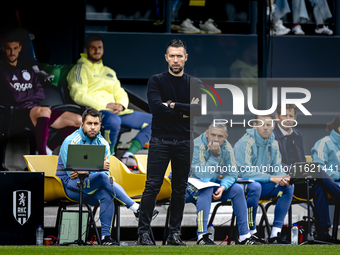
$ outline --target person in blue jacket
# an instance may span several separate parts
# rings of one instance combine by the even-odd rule
[[[207,227],[210,209],[212,202],[223,201],[231,199],[234,212],[236,216],[239,233],[239,244],[245,244],[247,245],[258,244],[256,240],[250,235],[247,218],[247,207],[242,186],[236,183],[237,177],[237,169],[233,150],[231,145],[227,140],[227,126],[222,124],[211,124],[207,130],[194,140],[193,160],[191,165],[192,171],[191,179],[189,177],[188,186],[186,192],[186,202],[190,202],[195,204],[197,209],[197,231],[198,239],[197,244],[202,245],[216,245],[213,241],[209,239],[209,235],[207,232]],[[204,187],[198,187],[192,180],[199,179],[202,183]],[[219,183],[219,186],[205,186],[204,183]],[[222,181],[218,179],[221,174],[223,176]]]
[[[331,134],[317,141],[311,151],[313,162],[319,162],[319,171],[317,171],[316,180],[313,187],[313,199],[315,206],[315,210],[317,225],[317,240],[335,243],[340,243],[339,241],[332,238],[329,234],[329,228],[331,224],[329,216],[329,211],[328,192],[334,200],[340,201],[340,173],[339,169],[340,165],[340,115],[331,122],[327,124],[327,129]]]
[[[266,200],[273,198],[278,198],[275,209],[273,227],[268,242],[285,244],[289,243],[280,236],[285,216],[290,206],[292,199],[294,187],[289,185],[289,178],[281,164],[281,156],[278,144],[272,132],[275,125],[273,115],[264,115],[255,117],[257,121],[253,124],[254,128],[248,129],[245,135],[235,144],[234,148],[236,163],[239,168],[240,173],[240,177],[252,181],[244,185],[248,209],[248,218],[251,234],[257,235],[256,230],[256,215],[259,199]]]
[[[79,201],[79,193],[77,183],[79,182],[78,173],[85,173],[89,175],[85,180],[84,192],[83,196],[85,201],[90,205],[96,205],[100,204],[100,214],[102,238],[102,245],[120,245],[111,236],[112,223],[114,211],[114,199],[116,199],[132,211],[138,220],[139,214],[139,205],[132,200],[131,199],[120,185],[114,182],[111,183],[110,178],[108,177],[110,166],[110,148],[108,142],[101,136],[100,131],[101,124],[99,111],[93,108],[89,108],[82,114],[82,123],[81,127],[65,139],[60,149],[57,168],[59,170],[56,175],[61,179],[67,196],[72,200]],[[75,171],[65,171],[67,159],[68,147],[69,144],[105,145],[105,159],[103,159],[103,168],[107,171],[99,172]],[[158,211],[154,209],[153,218],[157,216]]]

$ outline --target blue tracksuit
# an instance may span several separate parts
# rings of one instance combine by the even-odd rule
[[[311,154],[314,162],[319,162],[319,167],[326,171],[329,176],[334,180],[338,180],[340,179],[339,175],[340,171],[339,169],[340,165],[340,136],[336,131],[332,130],[329,136],[327,136],[317,141],[311,151]]]
[[[333,198],[340,201],[340,190],[339,186],[340,182],[339,177],[340,155],[340,136],[336,131],[332,130],[329,136],[327,136],[317,141],[313,148],[312,147],[311,153],[314,162],[319,162],[320,168],[324,170],[317,173],[317,177],[316,182],[313,187],[313,199],[315,206],[315,211],[317,222],[318,229],[318,233],[328,234],[328,228],[331,224],[329,216],[329,206],[328,197],[327,193],[330,193]]]
[[[100,217],[102,229],[102,235],[107,236],[111,235],[112,222],[114,211],[114,205],[113,198],[115,198],[128,208],[132,206],[135,202],[131,200],[120,185],[116,183],[111,184],[108,175],[109,171],[103,172],[90,172],[89,176],[85,180],[84,194],[83,196],[85,202],[91,205],[100,205]],[[110,151],[107,141],[99,134],[92,140],[84,135],[82,127],[81,127],[65,139],[60,149],[58,161],[58,169],[62,169],[66,167],[68,147],[69,144],[81,144],[104,145],[106,146],[105,153],[108,162],[110,155]],[[61,179],[67,196],[73,200],[79,201],[79,193],[77,185],[80,179],[70,179],[68,171],[57,171],[57,176]]]
[[[240,171],[240,177],[256,181],[244,186],[247,198],[248,214],[248,219],[250,223],[250,228],[255,230],[256,226],[255,222],[258,203],[259,199],[266,200],[271,198],[278,197],[274,214],[274,219],[273,226],[281,228],[283,225],[284,218],[290,206],[293,194],[294,188],[293,186],[279,186],[275,189],[275,183],[269,181],[272,174],[279,177],[286,175],[281,165],[281,156],[278,144],[273,134],[266,140],[263,139],[254,128],[252,129],[248,129],[245,135],[235,144],[234,148],[236,163]],[[260,182],[259,186],[256,182]]]
[[[237,176],[234,154],[232,147],[227,140],[222,144],[220,156],[218,157],[214,157],[211,152],[207,150],[208,143],[205,132],[194,140],[194,145],[193,158],[191,167],[193,171],[191,177],[193,178],[197,178],[204,182],[214,182],[219,183],[218,177],[222,174],[224,178],[220,181],[220,185],[225,187],[222,197],[218,201],[225,201],[231,199],[236,217],[240,236],[249,233],[246,212],[246,203],[243,190],[241,186],[235,183]],[[199,190],[189,183],[186,192],[186,202],[190,202],[195,204],[197,209],[197,233],[198,235],[207,233],[207,226],[212,199],[212,194],[216,191],[218,187],[214,187],[204,188]]]

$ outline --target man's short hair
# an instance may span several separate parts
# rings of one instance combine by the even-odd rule
[[[86,119],[87,116],[89,115],[93,117],[100,117],[100,115],[99,111],[91,107],[88,108],[83,112],[82,117],[82,122],[84,123]]]
[[[174,48],[183,47],[185,49],[185,53],[187,51],[186,44],[182,41],[178,39],[173,39],[173,40],[169,42],[166,49],[166,54],[169,47],[176,47]]]
[[[296,115],[296,108],[297,108],[295,104],[287,104],[286,106],[286,110],[294,109],[294,115]],[[277,114],[280,115],[281,115],[281,103],[279,103],[277,107]]]
[[[226,136],[227,134],[228,129],[226,124],[222,124],[220,123],[216,124],[213,123],[209,125],[208,130],[210,133],[210,130],[212,127],[217,128],[223,128],[225,131]]]
[[[16,28],[8,31],[6,33],[2,39],[1,42],[1,46],[5,47],[7,43],[12,42],[19,42],[19,43],[21,46],[26,32],[26,36],[28,36],[27,32],[24,29],[20,28]]]
[[[85,50],[86,49],[90,48],[89,47],[90,42],[95,41],[102,41],[104,45],[104,42],[103,38],[97,35],[89,35],[91,36],[87,37],[84,43]]]
[[[335,118],[332,122],[328,123],[327,124],[326,130],[331,132],[334,128],[334,132],[335,130],[338,134],[339,132],[338,130],[340,126],[340,116],[339,116]]]

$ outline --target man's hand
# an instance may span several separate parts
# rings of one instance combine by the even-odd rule
[[[89,174],[89,172],[87,171],[72,171],[70,174],[70,178],[73,180],[78,178],[78,174],[80,173],[81,174]]]
[[[198,104],[199,102],[199,98],[196,98],[194,96],[191,102],[191,104]]]
[[[110,169],[110,162],[106,161],[107,159],[107,155],[104,160],[104,162],[103,169],[108,170]]]
[[[122,111],[123,111],[124,107],[121,105],[117,103],[108,103],[106,107],[108,109],[114,110],[113,111],[113,113],[118,114]]]
[[[213,200],[217,200],[220,199],[225,189],[225,188],[224,186],[220,186],[212,195],[213,196]]]
[[[270,181],[275,183],[279,183],[280,186],[285,186],[285,185],[289,186],[290,184],[289,185],[290,178],[288,174],[287,176],[281,177],[270,177]]]
[[[210,143],[209,143],[207,147],[209,148],[207,149],[213,153],[213,154],[218,155],[220,154],[220,148],[221,150],[219,143],[217,142],[212,142]]]

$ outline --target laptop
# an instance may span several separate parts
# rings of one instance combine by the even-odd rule
[[[105,170],[103,169],[105,154],[105,145],[86,145],[72,144],[68,144],[68,151],[66,167],[68,170],[91,171]]]
[[[316,175],[319,170],[318,165],[320,164],[317,162],[298,162],[294,164],[291,174],[291,179],[290,184],[297,183],[305,183],[303,182],[307,179],[312,179],[316,178]]]

